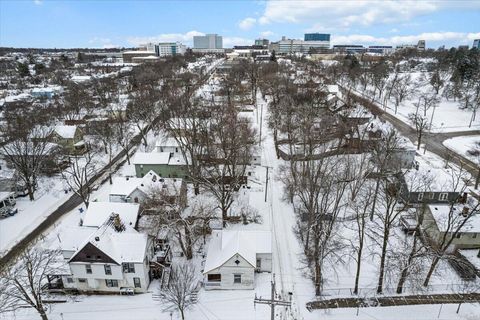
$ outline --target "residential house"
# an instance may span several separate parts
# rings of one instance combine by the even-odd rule
[[[441,242],[444,237],[447,239],[454,237],[452,243],[453,249],[460,248],[480,248],[480,213],[475,205],[468,205],[468,203],[459,205],[441,204],[432,204],[427,206],[425,212],[422,227],[425,232],[433,242]],[[458,230],[457,234],[454,233]]]
[[[186,203],[186,198],[187,188],[184,180],[175,178],[161,178],[158,174],[151,170],[143,178],[131,177],[119,177],[115,178],[109,195],[110,202],[129,202],[140,203],[148,196],[150,192],[157,192],[162,194],[166,198],[169,203]]]
[[[33,88],[31,92],[31,96],[35,98],[46,99],[51,99],[62,91],[62,87],[58,86],[51,86],[47,87]]]
[[[132,228],[135,228],[137,223],[138,217],[140,212],[140,208],[139,204],[133,203],[105,202],[91,201],[89,206],[83,218],[82,226],[87,227],[99,227],[113,214],[118,214],[121,221]]]
[[[62,276],[64,288],[87,292],[109,292],[120,293],[124,290],[132,290],[136,292],[146,292],[150,283],[150,263],[155,254],[152,239],[145,234],[139,233],[121,219],[119,214],[112,213],[99,228],[93,231],[82,243],[77,250],[67,259],[71,274]],[[64,257],[68,257],[71,253],[71,247],[65,250]]]
[[[453,203],[457,201],[465,188],[465,182],[451,169],[439,168],[435,168],[428,164],[423,162],[417,163],[416,167],[412,169],[404,169],[402,174],[399,175],[399,181],[401,186],[401,195],[404,201],[411,204],[418,204],[425,203],[434,204],[432,203],[444,204]]]
[[[144,152],[137,152],[132,161],[135,167],[136,176],[140,178],[144,176],[150,171],[153,171],[161,177],[166,178],[188,178],[188,170],[187,165],[182,155],[173,154],[169,152],[152,152],[148,153]]]
[[[206,290],[217,289],[254,289],[254,276],[255,272],[272,272],[272,259],[271,232],[267,231],[235,231],[217,230],[212,233],[204,268],[204,284]]]
[[[68,151],[71,152],[84,150],[85,144],[83,140],[83,130],[75,125],[56,125],[51,137],[52,141],[53,142],[58,144]]]

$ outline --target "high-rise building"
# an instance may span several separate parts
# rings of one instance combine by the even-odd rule
[[[480,39],[475,39],[473,43],[473,48],[480,49]]]
[[[273,49],[273,45],[278,46],[278,52],[276,49],[275,51],[282,54],[289,54],[297,52],[304,53],[318,52],[322,52],[329,49],[330,45],[330,41],[307,41],[292,39],[287,39],[286,37],[282,37],[282,39],[277,43],[271,45]]]
[[[157,56],[162,56],[160,57],[167,56],[181,55],[185,54],[186,50],[186,46],[178,42],[165,42],[163,43],[158,43],[155,47],[155,52]]]
[[[269,44],[269,40],[267,39],[256,39],[255,42],[255,46],[268,46]]]
[[[326,41],[330,42],[330,34],[314,33],[307,33],[305,34],[304,35],[304,41]]]
[[[417,50],[424,51],[426,48],[426,44],[425,40],[419,40],[417,44]]]
[[[217,34],[207,34],[204,36],[194,36],[193,38],[194,44],[194,48],[197,49],[219,49],[223,48],[223,41],[222,36],[218,36]]]

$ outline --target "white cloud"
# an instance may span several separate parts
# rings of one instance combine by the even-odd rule
[[[229,48],[234,46],[235,45],[250,45],[254,44],[254,40],[250,39],[243,38],[239,37],[223,37],[223,45],[225,48]]]
[[[128,43],[135,46],[152,42],[174,42],[178,41],[184,44],[192,44],[194,36],[204,35],[206,34],[198,31],[193,30],[182,34],[182,33],[161,34],[153,36],[136,36],[128,37],[127,40]]]
[[[41,0],[35,0],[33,1],[35,5],[42,5],[43,3],[43,1]]]
[[[275,33],[271,31],[262,31],[264,32],[260,32],[260,36],[265,37],[265,38],[268,37],[275,35]]]
[[[332,35],[331,44],[354,44],[373,45],[371,44],[386,45],[415,44],[420,40],[426,40],[427,46],[434,47],[434,46],[448,43],[457,45],[460,44],[470,44],[475,39],[480,38],[480,33],[443,32],[433,32],[429,33],[423,33],[416,35],[410,35],[386,37],[376,37],[368,35],[363,35],[357,34],[342,36],[338,36]]]
[[[239,22],[238,26],[243,30],[248,30],[252,28],[255,24],[256,23],[256,19],[254,18],[248,17],[243,20]]]
[[[346,0],[341,2],[332,0],[318,1],[276,1],[270,0],[266,3],[264,12],[257,22],[263,25],[271,23],[311,23],[324,28],[348,28],[354,26],[367,26],[379,24],[405,22],[410,20],[415,17],[431,13],[446,8],[480,8],[480,1],[442,1],[426,0],[422,1],[410,0],[388,0],[383,1],[373,0]]]

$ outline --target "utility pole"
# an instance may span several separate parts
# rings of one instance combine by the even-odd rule
[[[263,119],[263,103],[261,103],[260,121],[259,136],[259,146],[261,146],[262,133]],[[257,116],[258,114],[258,107],[257,109]]]
[[[271,311],[271,320],[275,320],[275,308],[276,306],[280,306],[291,307],[291,301],[277,300],[275,298],[276,293],[275,288],[275,274],[273,274],[273,279],[271,282],[271,298],[269,299],[264,299],[255,297],[254,301],[254,305],[259,304],[265,304],[270,305]]]
[[[263,201],[267,202],[267,192],[268,188],[269,172],[269,168],[270,167],[266,166],[266,178],[265,193],[265,200]]]

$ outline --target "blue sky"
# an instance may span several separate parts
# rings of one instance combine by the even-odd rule
[[[444,44],[448,47],[472,43],[474,38],[480,38],[480,1],[433,1],[395,0],[381,1],[377,0],[347,1],[207,1],[156,1],[72,0],[68,1],[54,0],[0,0],[0,46],[29,47],[54,47],[58,48],[132,46],[149,41],[180,41],[190,46],[193,35],[205,33],[218,33],[224,37],[224,47],[230,47],[236,44],[251,44],[255,38],[264,37],[276,41],[283,35],[292,38],[303,38],[304,32],[326,32],[332,34],[332,44],[390,44],[415,43],[420,39],[426,39],[428,47],[437,47]]]

